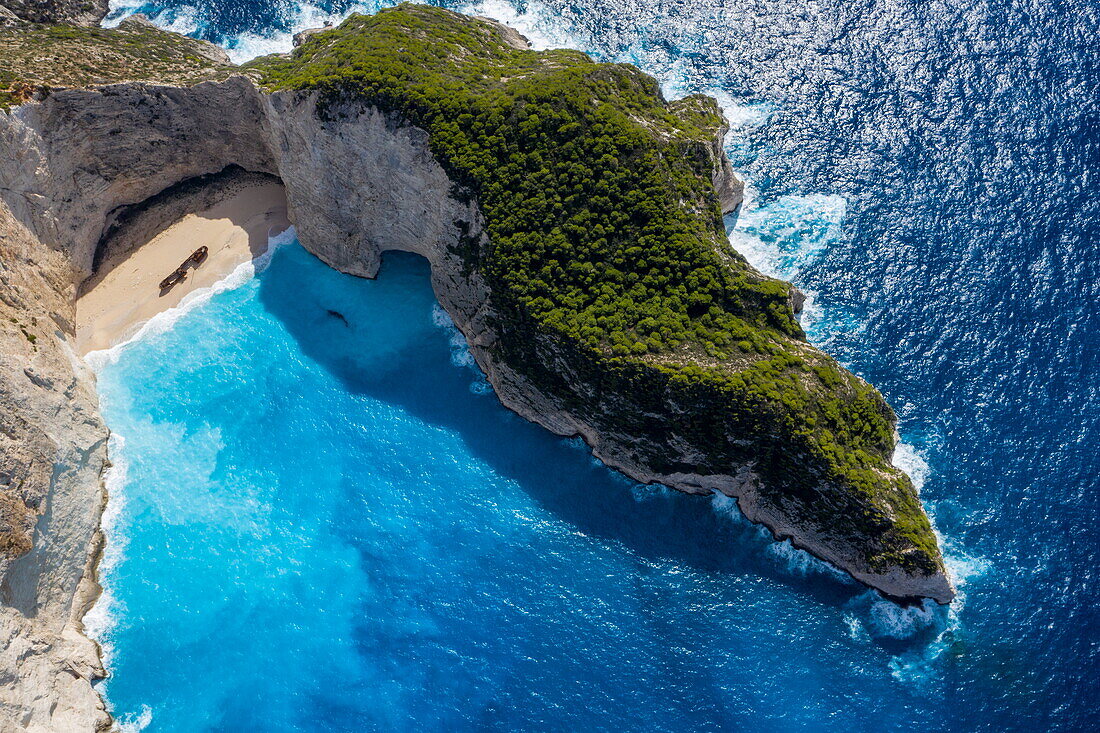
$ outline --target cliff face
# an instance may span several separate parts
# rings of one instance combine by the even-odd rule
[[[93,378],[70,347],[74,318],[72,269],[64,255],[41,244],[0,202],[0,351],[0,618],[0,729],[37,731],[86,730],[108,722],[102,704],[88,682],[102,673],[95,645],[82,635],[81,619],[95,591],[91,561],[98,546],[98,523],[103,500],[100,478],[106,464],[106,430],[99,417]]]
[[[555,332],[516,331],[481,263],[493,256],[490,221],[466,181],[456,181],[433,150],[431,135],[397,111],[348,95],[336,99],[316,90],[263,91],[250,79],[239,76],[189,87],[135,83],[50,92],[0,118],[0,313],[4,323],[0,378],[0,517],[2,597],[0,669],[0,727],[78,731],[107,721],[88,680],[100,672],[94,646],[81,635],[80,619],[91,593],[101,504],[106,432],[98,416],[92,378],[72,352],[74,289],[93,272],[102,236],[121,207],[137,204],[182,181],[219,172],[229,165],[279,176],[286,186],[291,215],[303,246],[340,271],[372,278],[378,271],[382,252],[393,249],[415,252],[430,260],[435,294],[462,332],[504,405],[560,435],[583,435],[599,458],[641,482],[657,481],[689,493],[721,492],[737,498],[744,514],[889,595],[950,600],[954,594],[940,563],[925,571],[869,565],[867,549],[876,539],[842,530],[824,531],[821,517],[842,516],[853,492],[824,482],[813,498],[818,515],[808,514],[804,496],[778,502],[770,466],[787,460],[783,441],[763,442],[730,416],[730,404],[661,368],[660,357],[609,367]],[[739,205],[741,188],[722,153],[720,124],[709,138],[683,148],[686,155],[703,155],[699,164],[723,212]],[[210,60],[200,73],[221,73],[220,62]]]

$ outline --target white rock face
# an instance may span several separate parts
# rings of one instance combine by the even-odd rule
[[[42,103],[25,105],[0,122],[0,146],[12,153],[12,165],[1,162],[0,184],[8,189],[2,197],[13,213],[49,247],[61,250],[85,276],[91,272],[94,252],[109,215],[116,207],[140,202],[184,179],[220,171],[231,163],[248,170],[273,173],[273,162],[260,132],[264,113],[262,96],[246,78],[236,77],[222,83],[207,83],[188,88],[134,84],[109,85],[98,90],[71,90],[54,92]]]
[[[73,294],[71,267],[63,255],[45,247],[0,204],[0,426],[0,526],[5,544],[0,563],[0,731],[90,731],[107,725],[109,718],[88,680],[103,674],[96,645],[84,636],[80,620],[98,590],[89,569],[99,543],[97,529],[104,496],[100,477],[106,465],[107,432],[99,416],[93,378],[72,350]],[[30,550],[12,560],[11,552]]]
[[[107,431],[100,419],[93,375],[73,351],[75,286],[91,273],[96,248],[111,213],[118,206],[137,203],[186,178],[220,171],[230,162],[255,171],[273,170],[272,159],[261,134],[262,98],[250,82],[237,77],[225,83],[184,89],[127,84],[90,91],[62,91],[0,117],[0,340],[0,554],[0,731],[76,731],[106,729],[111,721],[89,681],[104,674],[96,645],[84,637],[81,619],[98,593],[94,571],[101,540],[97,529],[105,497],[101,477],[106,464]]]
[[[430,261],[435,295],[467,338],[475,357],[505,406],[561,435],[583,435],[601,459],[641,482],[657,481],[693,494],[719,491],[738,498],[747,515],[889,593],[949,599],[954,592],[941,574],[916,587],[911,577],[872,577],[792,523],[759,509],[753,466],[732,466],[724,476],[656,475],[637,458],[636,438],[593,427],[493,357],[497,336],[486,283],[460,256],[459,243],[487,245],[477,204],[453,184],[429,151],[426,133],[372,107],[343,107],[319,116],[315,96],[299,93],[262,94],[244,77],[186,88],[124,83],[88,91],[61,91],[0,117],[0,311],[4,324],[0,359],[0,537],[12,538],[0,551],[0,730],[94,730],[110,723],[89,681],[102,673],[96,647],[83,636],[80,620],[97,590],[94,579],[107,433],[98,414],[93,377],[72,352],[75,287],[92,273],[97,248],[116,208],[141,202],[183,180],[218,172],[231,164],[282,178],[301,244],[333,267],[356,276],[375,276],[384,250],[414,251]],[[727,211],[740,203],[740,185],[722,157],[715,160],[715,183]],[[693,447],[673,437],[668,443],[684,464],[692,464]]]

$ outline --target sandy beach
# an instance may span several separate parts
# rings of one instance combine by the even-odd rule
[[[77,303],[77,345],[80,355],[117,345],[134,334],[153,316],[177,305],[189,293],[212,285],[241,265],[266,251],[268,238],[289,228],[284,188],[279,183],[267,182],[241,188],[213,206],[185,216],[136,249],[104,262],[95,276],[85,285]],[[204,244],[210,253],[201,265],[188,267],[187,279],[162,292],[159,283]]]

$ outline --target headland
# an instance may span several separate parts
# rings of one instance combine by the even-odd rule
[[[0,235],[4,370],[0,370],[0,521],[0,575],[3,589],[0,706],[4,721],[32,730],[103,728],[111,722],[89,682],[105,673],[80,621],[94,590],[108,443],[91,374],[79,354],[116,342],[187,288],[161,297],[156,284],[199,245],[209,245],[212,258],[185,281],[193,288],[253,255],[267,233],[292,221],[304,247],[340,272],[374,278],[385,250],[417,252],[431,263],[433,289],[504,405],[559,435],[582,436],[604,463],[641,482],[733,497],[747,517],[895,599],[954,598],[933,530],[909,477],[892,465],[896,417],[879,392],[807,342],[797,319],[798,291],[755,270],[728,244],[721,216],[737,207],[742,189],[722,149],[727,126],[714,99],[700,95],[668,102],[654,80],[629,65],[597,63],[577,51],[529,51],[513,31],[437,8],[404,5],[309,35],[291,55],[275,55],[235,68],[217,49],[131,19],[115,30],[29,22],[20,16],[0,32],[0,148]],[[241,174],[264,180],[230,194],[223,183]]]

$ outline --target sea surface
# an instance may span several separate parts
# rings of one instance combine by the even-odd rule
[[[1100,699],[1099,521],[1100,510],[1100,181],[1100,7],[1095,2],[862,0],[487,2],[443,4],[511,22],[541,47],[570,46],[606,60],[632,61],[659,78],[669,98],[702,90],[718,96],[732,124],[726,150],[748,183],[750,199],[731,226],[731,239],[759,268],[794,281],[811,296],[803,321],[812,340],[879,387],[901,415],[898,463],[913,475],[943,541],[961,595],[951,606],[900,609],[741,519],[732,503],[637,485],[595,464],[584,445],[554,437],[504,410],[471,363],[465,344],[433,301],[426,263],[411,255],[389,254],[377,282],[342,277],[287,241],[255,278],[246,267],[215,293],[153,323],[142,338],[97,360],[105,415],[113,434],[103,599],[88,618],[112,673],[101,689],[126,729],[156,731],[577,730],[653,731],[736,730],[932,731],[1095,730]],[[111,23],[132,12],[227,47],[237,60],[289,48],[291,32],[379,4],[158,0],[115,5]]]

